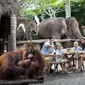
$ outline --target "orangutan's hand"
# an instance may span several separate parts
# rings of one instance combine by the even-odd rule
[[[24,63],[29,63],[30,61],[30,59],[26,59],[28,60],[24,60]]]
[[[22,65],[24,68],[29,67],[30,63],[31,63],[30,59],[29,59],[22,61]]]
[[[16,64],[20,66],[26,65],[30,63],[30,59],[28,59],[26,60],[20,61]]]

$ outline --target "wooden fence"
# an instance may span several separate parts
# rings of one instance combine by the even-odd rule
[[[79,41],[81,39],[56,39],[53,41],[58,42],[64,42],[75,41]],[[32,40],[32,43],[43,43],[48,40],[50,39],[40,39],[38,40]],[[17,41],[17,44],[22,44],[29,43],[31,41],[29,40],[27,41]]]

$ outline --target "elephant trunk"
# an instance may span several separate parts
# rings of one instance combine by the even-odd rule
[[[78,39],[82,38],[82,36],[79,29],[79,24],[77,20],[73,17],[68,18],[66,19],[67,29],[68,32],[67,33],[68,37],[73,38],[77,38]]]
[[[85,36],[85,26],[80,27],[82,28],[84,36]]]
[[[67,37],[66,33],[67,31],[67,27],[66,27],[62,29],[61,32],[61,39],[66,39]]]
[[[18,29],[16,32],[16,36],[17,40],[21,40],[22,38],[23,36],[24,38],[24,34],[25,34],[23,30],[24,29]]]
[[[73,36],[78,39],[80,39],[84,36],[82,36],[79,29],[75,30],[73,30]]]

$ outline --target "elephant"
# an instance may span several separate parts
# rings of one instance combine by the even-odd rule
[[[35,34],[38,32],[38,35],[36,37],[38,38],[35,38],[35,36],[34,34],[33,39],[49,39],[52,35],[53,36],[57,39],[78,39],[82,38],[82,36],[79,29],[79,25],[78,22],[75,17],[71,17],[67,18],[57,17],[59,18],[52,18],[46,19],[40,22],[39,26],[38,29],[39,28],[37,32],[37,29],[36,30],[37,26],[35,22],[36,21],[27,21],[27,23],[25,25],[26,33],[24,33],[25,32],[21,29],[19,29],[17,30],[20,35],[22,34],[23,38],[19,38],[19,35],[18,37],[21,41],[21,39],[24,40],[28,39],[29,40],[30,39],[30,35],[29,35],[25,34],[28,33],[29,34],[29,32],[34,33],[35,31]],[[63,44],[63,47],[68,47],[72,46],[71,43],[72,42],[69,42],[65,43],[67,42],[61,44]],[[33,28],[32,30],[30,29]],[[21,34],[20,32],[21,30]]]
[[[30,34],[32,34],[36,35],[37,33],[37,26],[36,22],[32,20],[28,20],[23,18],[23,20],[19,19],[16,21],[18,22],[17,25],[18,26],[16,30],[16,39],[19,40],[29,40],[31,38]],[[32,35],[32,36],[33,36],[34,35]]]
[[[79,39],[79,40],[84,36],[82,36],[79,28],[79,24],[77,20],[75,19],[77,18],[71,17],[66,19],[67,29],[67,34],[66,32],[67,36],[67,39]],[[75,41],[69,41],[71,42],[66,42],[62,43],[64,48],[68,47],[72,47],[73,46],[72,43],[73,42]]]
[[[60,18],[47,19],[41,22],[39,26],[39,36],[42,38],[48,38],[52,36],[53,36],[57,39],[74,39],[72,38],[78,39],[82,38],[82,36],[79,29],[79,25],[77,20],[75,19],[77,18],[71,17],[68,18],[64,19],[66,18],[62,18],[58,17]],[[71,43],[69,42],[67,43],[61,43],[65,46],[63,47],[70,47],[71,45]]]
[[[54,37],[58,39],[65,38],[63,36],[67,35],[64,33],[67,33],[67,26],[65,20],[66,19],[59,17],[61,18],[58,18],[46,19],[41,22],[39,26],[39,36],[42,38],[50,38],[52,36],[56,36]]]
[[[83,31],[83,35],[85,38],[85,25],[83,25],[82,24],[81,29]]]
[[[76,18],[72,17],[71,17],[66,19],[67,29],[67,38],[73,39],[74,38],[79,39],[83,37],[80,32],[78,20],[77,22]]]

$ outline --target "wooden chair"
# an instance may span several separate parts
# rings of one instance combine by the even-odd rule
[[[80,54],[75,54],[73,58],[73,62],[76,67],[75,62],[75,61],[80,59]],[[84,62],[82,66],[83,66],[83,70],[84,68]]]
[[[68,62],[67,59],[66,61],[57,63],[56,61],[52,61],[48,63],[48,73],[50,73],[51,66],[54,64],[54,74],[55,74],[57,70],[58,73],[58,64],[62,64],[63,63],[64,64]]]
[[[48,74],[49,72],[49,63],[53,61],[54,59],[54,55],[44,55],[45,64],[47,69]]]

